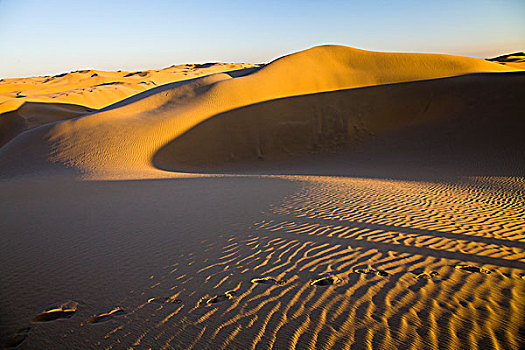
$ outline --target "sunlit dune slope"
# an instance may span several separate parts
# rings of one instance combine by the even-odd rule
[[[4,113],[17,108],[24,102],[57,102],[77,104],[94,109],[98,109],[135,94],[167,83],[190,79],[220,72],[233,71],[241,69],[257,67],[259,65],[240,63],[208,63],[204,64],[189,64],[174,66],[158,70],[149,70],[133,72],[120,71],[116,72],[93,70],[83,70],[51,76],[5,79],[0,79],[0,113]]]
[[[163,147],[201,123],[219,114],[259,103],[301,95],[302,101],[294,107],[297,111],[291,119],[284,112],[288,107],[287,102],[278,102],[274,108],[265,109],[262,117],[266,124],[259,122],[250,135],[238,134],[239,130],[232,128],[217,129],[214,140],[224,141],[237,137],[254,139],[270,130],[270,137],[297,140],[288,155],[293,156],[295,152],[309,147],[311,142],[296,135],[304,131],[293,124],[310,123],[313,128],[310,132],[327,142],[333,133],[325,133],[323,120],[333,115],[336,121],[331,127],[339,128],[337,120],[347,118],[364,120],[364,133],[403,128],[412,122],[411,117],[403,114],[411,110],[401,108],[400,104],[411,104],[410,99],[392,102],[392,113],[371,116],[376,105],[383,103],[382,95],[371,100],[358,112],[346,103],[347,94],[343,93],[333,101],[334,111],[324,112],[331,106],[319,103],[316,96],[320,93],[382,85],[432,79],[484,72],[513,72],[517,69],[479,59],[444,55],[369,52],[341,46],[320,46],[281,58],[251,74],[235,78],[225,73],[212,75],[170,88],[160,87],[98,112],[81,118],[44,126],[24,133],[13,140],[0,150],[1,165],[7,174],[38,171],[43,163],[63,165],[92,178],[127,178],[164,176],[153,164],[154,158]],[[252,150],[236,149],[245,145],[241,142],[232,149],[234,159],[238,154],[253,154],[255,159],[260,158],[262,152],[256,142],[251,142]],[[36,169],[18,164],[21,158],[28,160],[34,158],[39,165]],[[171,164],[170,168],[176,169],[176,153],[170,161],[170,152],[164,152],[163,161]],[[240,124],[246,118],[257,118],[248,112],[237,115]],[[275,155],[266,153],[265,157],[279,156],[286,148],[275,148]],[[353,134],[356,127],[352,124],[343,134]],[[463,103],[462,99],[451,99],[448,103]],[[311,123],[316,116],[322,116],[319,123]],[[424,101],[415,95],[418,105]]]
[[[239,63],[209,63],[205,64],[189,64],[169,67],[164,69],[133,72],[112,72],[92,70],[83,70],[51,76],[11,79],[0,79],[0,145],[4,144],[19,133],[28,129],[54,121],[75,118],[112,104],[128,97],[164,84],[190,80],[195,78],[226,71],[233,75],[246,74],[252,70],[257,69],[258,65]],[[52,117],[50,111],[56,109],[61,110]],[[66,113],[64,106],[71,109],[71,113]]]

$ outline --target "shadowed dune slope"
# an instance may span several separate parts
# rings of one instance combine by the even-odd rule
[[[321,46],[280,58],[254,73],[236,78],[226,74],[215,74],[169,89],[151,90],[146,97],[118,107],[106,109],[83,118],[65,121],[26,132],[15,139],[0,150],[0,164],[8,176],[29,172],[38,172],[39,168],[21,167],[17,159],[39,157],[34,162],[52,164],[64,165],[85,176],[93,178],[135,178],[169,176],[152,166],[152,160],[162,147],[209,118],[228,111],[267,101],[296,96],[317,94],[325,92],[455,76],[483,72],[513,72],[517,69],[479,59],[446,55],[389,53],[370,52],[341,46]],[[365,111],[360,118],[366,121],[362,130],[376,132],[398,129],[410,124],[412,116],[402,114],[412,109],[399,106],[398,111],[393,111],[387,122]],[[294,139],[302,128],[292,128],[286,119],[280,120],[278,116],[282,110],[287,110],[286,103],[281,101],[276,103],[277,109],[269,109],[263,114],[277,116],[271,122],[277,123],[277,136]],[[335,104],[337,108],[352,109],[344,100],[348,96],[343,92]],[[320,135],[321,143],[330,143],[333,135],[329,132]],[[299,140],[294,149],[308,149],[310,140],[303,143]],[[389,96],[379,96],[373,103],[383,103]],[[308,101],[302,104],[311,109],[315,102]],[[418,105],[426,100],[414,97]],[[320,98],[315,96],[303,97],[303,99]],[[304,118],[313,118],[312,112]],[[412,104],[412,99],[406,99],[408,103]],[[240,149],[239,154],[247,152]],[[430,118],[439,118],[437,114]]]
[[[57,121],[79,117],[84,115],[93,111],[93,109],[79,105],[63,103],[50,103],[24,102],[20,107],[15,110],[0,114],[0,147],[22,132],[43,125]]]
[[[343,164],[341,168],[352,171],[364,162],[367,156],[377,163],[379,157],[394,159],[398,168],[409,160],[417,166],[435,164],[453,168],[458,165],[478,171],[488,167],[498,172],[498,167],[506,166],[508,172],[521,159],[525,159],[525,142],[521,136],[525,130],[525,120],[521,112],[525,95],[525,73],[509,73],[505,74],[475,74],[449,78],[344,90],[273,100],[225,112],[203,122],[162,148],[154,157],[154,164],[161,169],[195,171],[206,167],[218,171],[223,168],[237,169],[251,165],[260,171],[267,161],[289,160],[300,156],[346,152],[343,156],[356,164]],[[333,174],[334,167],[315,170],[311,164],[305,168],[293,163],[288,171],[312,171],[316,173]]]

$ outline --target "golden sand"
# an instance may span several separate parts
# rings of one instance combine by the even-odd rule
[[[234,64],[184,65],[155,71],[129,72],[80,71],[53,77],[6,79],[0,82],[0,213],[0,280],[1,342],[6,348],[210,349],[519,349],[524,342],[525,286],[525,123],[522,108],[525,92],[525,77],[517,54],[486,60],[445,55],[370,52],[341,46],[321,46],[283,57],[264,66]]]

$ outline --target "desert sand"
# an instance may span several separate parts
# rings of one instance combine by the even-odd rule
[[[4,348],[37,349],[314,349],[518,349],[524,344],[525,286],[525,80],[522,52],[487,60],[439,54],[386,53],[329,45],[290,54],[266,64],[216,63],[174,66],[159,70],[132,72],[77,71],[56,76],[0,80],[0,248],[0,334]]]

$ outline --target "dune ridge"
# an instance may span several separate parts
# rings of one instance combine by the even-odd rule
[[[132,72],[110,72],[91,70],[85,70],[51,76],[16,79],[0,79],[0,145],[4,144],[19,133],[32,128],[34,124],[42,125],[50,122],[75,118],[108,106],[127,98],[158,86],[176,82],[181,82],[219,72],[227,71],[234,75],[240,75],[258,69],[259,65],[235,63],[230,64],[222,63],[211,63],[207,64],[190,64],[174,66],[159,70]],[[72,107],[70,114],[63,109],[66,105]],[[57,113],[50,113],[53,109],[57,109]],[[78,113],[83,109],[84,113]]]
[[[517,52],[509,54],[503,55],[496,57],[487,59],[488,61],[495,62],[512,67],[520,69],[524,69],[525,67],[525,53],[523,52]]]
[[[114,108],[109,107],[85,117],[45,126],[25,133],[2,149],[0,156],[3,160],[23,157],[19,152],[25,153],[24,158],[38,153],[53,163],[64,165],[87,177],[96,178],[142,177],[173,176],[152,167],[152,159],[159,149],[204,121],[218,114],[262,102],[289,97],[371,86],[440,78],[482,72],[515,72],[519,70],[481,59],[429,54],[378,53],[338,46],[322,46],[289,55],[274,61],[249,75],[233,78],[226,73],[210,75],[167,90],[159,88],[158,92],[152,90],[144,97]],[[38,147],[38,152],[29,152],[32,147]]]
[[[177,81],[185,80],[225,71],[233,71],[256,67],[260,65],[240,63],[209,63],[207,64],[189,64],[173,66],[162,69],[131,72],[120,71],[116,72],[95,70],[83,70],[50,76],[23,78],[8,78],[0,80],[0,113],[4,113],[15,109],[24,102],[70,103],[79,104],[92,109],[100,109],[120,100],[135,94],[158,86]]]

